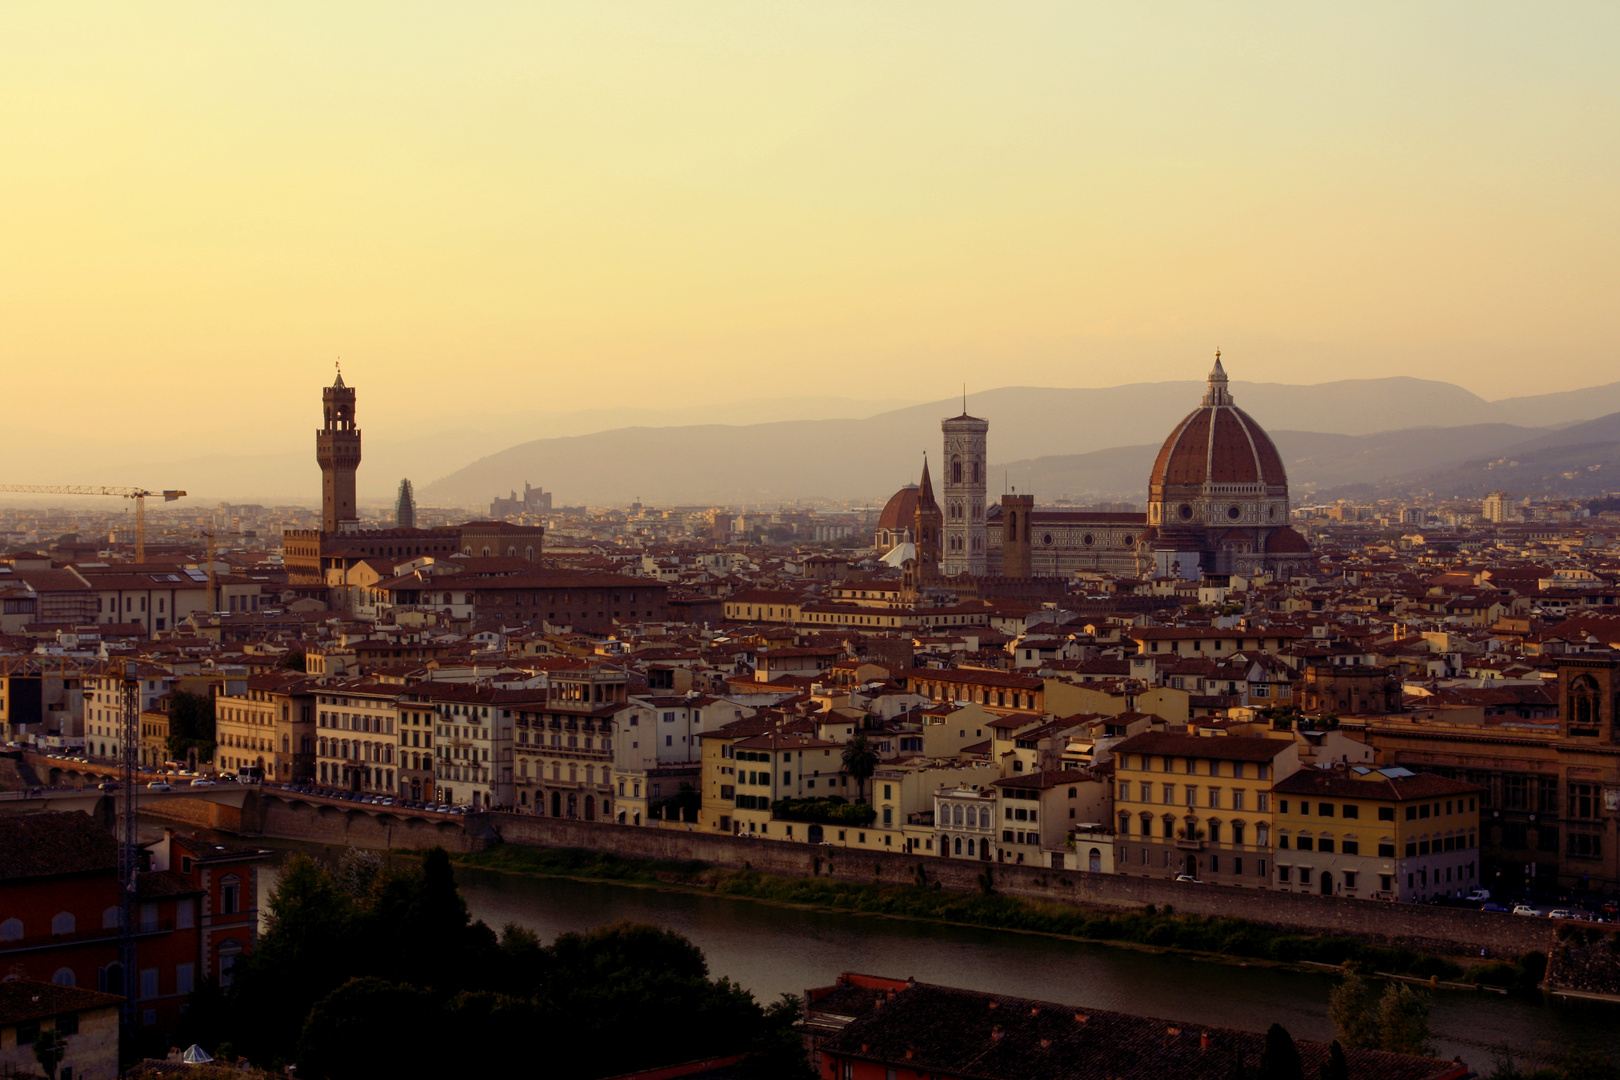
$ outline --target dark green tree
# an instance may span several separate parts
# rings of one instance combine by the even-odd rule
[[[1288,1032],[1279,1024],[1274,1023],[1268,1030],[1256,1077],[1259,1080],[1305,1080],[1303,1064],[1294,1041]]]
[[[1337,1029],[1340,1042],[1351,1047],[1374,1048],[1379,1047],[1379,1029],[1376,1001],[1371,987],[1358,964],[1352,962],[1345,965],[1343,978],[1330,992],[1328,1015]]]
[[[185,761],[190,750],[196,749],[198,761],[212,760],[215,747],[215,711],[212,697],[177,689],[171,694],[169,707],[170,731],[167,742],[171,760]]]
[[[1350,1080],[1349,1066],[1345,1056],[1343,1047],[1337,1039],[1330,1044],[1328,1060],[1322,1063],[1319,1069],[1319,1080]]]
[[[287,653],[282,659],[279,666],[284,669],[302,672],[307,672],[307,658],[306,653],[300,650],[294,650]]]
[[[1430,1051],[1430,999],[1406,984],[1391,983],[1377,1003],[1378,1048],[1390,1052],[1426,1056]]]
[[[67,1048],[66,1040],[54,1029],[43,1031],[37,1036],[32,1048],[34,1057],[45,1073],[47,1080],[56,1080],[57,1072]]]
[[[864,734],[856,736],[845,744],[842,753],[843,770],[858,782],[858,801],[865,802],[864,785],[875,773],[879,760],[876,750]]]
[[[325,1080],[345,1080],[437,1074],[443,1067],[438,1050],[438,1041],[423,1036],[445,1022],[435,995],[425,990],[368,977],[353,979],[319,1000],[308,1013],[298,1044],[299,1075]]]

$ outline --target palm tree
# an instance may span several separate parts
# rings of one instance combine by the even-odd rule
[[[842,752],[842,762],[844,771],[858,782],[858,802],[865,802],[864,791],[864,783],[874,775],[878,762],[878,754],[865,735],[859,735],[847,742]]]

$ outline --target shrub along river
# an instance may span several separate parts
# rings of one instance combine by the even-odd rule
[[[1296,1037],[1327,1041],[1335,1036],[1326,1006],[1335,978],[1330,974],[1224,962],[1032,935],[839,912],[810,911],[723,896],[512,874],[462,867],[455,874],[473,915],[495,928],[514,921],[549,940],[560,934],[620,920],[651,922],[674,929],[704,949],[712,974],[727,976],[765,1001],[830,983],[840,972],[853,971],[952,985],[1061,1003],[1259,1031],[1278,1021]],[[1493,1047],[1506,1045],[1519,1057],[1555,1057],[1568,1049],[1600,1049],[1620,1058],[1620,1013],[1610,1006],[1546,1004],[1487,992],[1441,990],[1433,993],[1432,1025],[1437,1056],[1460,1056],[1477,1070],[1490,1071]],[[268,841],[265,846],[321,854],[316,846]],[[261,874],[261,904],[275,877]]]

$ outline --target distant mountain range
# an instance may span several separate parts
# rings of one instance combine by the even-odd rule
[[[1602,490],[1607,440],[1620,452],[1620,432],[1606,427],[1620,411],[1620,383],[1578,391],[1489,402],[1453,384],[1406,377],[1332,382],[1309,386],[1235,382],[1233,398],[1271,433],[1286,461],[1297,501],[1338,489],[1368,485],[1390,490],[1487,491],[1502,487],[1519,492]],[[820,498],[883,499],[919,473],[923,451],[939,452],[941,418],[962,412],[961,399],[949,399],[857,419],[792,420],[758,424],[634,427],[525,442],[482,458],[419,489],[419,501],[435,505],[476,505],[529,481],[555,491],[559,504],[622,504],[639,497],[658,504],[761,503]],[[1088,389],[1010,387],[974,394],[967,411],[990,420],[991,490],[1010,484],[1044,499],[1143,501],[1152,458],[1165,435],[1200,400],[1204,384],[1190,381]],[[1521,466],[1490,465],[1506,455]]]
[[[881,501],[919,473],[923,452],[939,454],[941,418],[962,412],[961,398],[911,405],[808,394],[692,408],[513,412],[485,416],[437,414],[427,402],[409,415],[367,413],[365,453],[358,480],[363,504],[390,501],[401,476],[414,479],[420,505],[476,508],[529,482],[553,491],[559,504],[691,503],[766,504],[823,498]],[[1235,400],[1272,434],[1287,464],[1296,500],[1437,492],[1476,496],[1487,492],[1595,494],[1620,488],[1620,382],[1579,391],[1488,401],[1452,384],[1413,377],[1303,384],[1233,383]],[[971,395],[967,410],[990,420],[991,492],[1010,484],[1047,499],[1143,501],[1153,454],[1169,431],[1200,400],[1205,384],[1191,380],[1093,389],[1006,387]],[[228,438],[199,431],[183,436],[193,449],[185,457],[95,432],[66,440],[56,432],[9,429],[10,482],[138,484],[187,489],[191,500],[316,504],[320,487],[309,427],[266,415]]]

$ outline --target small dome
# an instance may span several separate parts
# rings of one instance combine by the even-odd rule
[[[894,494],[886,505],[880,516],[877,526],[879,530],[901,530],[914,525],[919,494],[918,484],[907,484]]]
[[[1266,542],[1266,554],[1309,554],[1312,550],[1305,538],[1291,527],[1283,527],[1271,533]]]
[[[1217,359],[1203,403],[1176,426],[1161,448],[1150,476],[1150,490],[1162,490],[1165,485],[1244,484],[1287,485],[1286,472],[1275,446],[1260,425],[1232,403],[1225,373]]]

